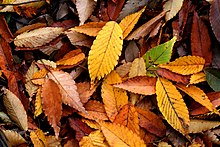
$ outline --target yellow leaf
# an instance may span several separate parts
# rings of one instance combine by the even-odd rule
[[[194,99],[195,101],[199,103],[205,107],[210,111],[217,112],[215,113],[219,114],[209,99],[205,93],[199,88],[193,85],[191,85],[187,87],[185,85],[181,84],[176,84],[176,87],[180,89],[180,90],[184,92]]]
[[[46,140],[46,138],[42,130],[38,129],[39,130],[32,131],[30,134],[30,136],[31,140],[35,147],[42,147],[40,146],[44,147],[42,146],[47,147],[48,147]]]
[[[42,110],[42,104],[41,93],[42,87],[39,87],[39,89],[37,91],[35,103],[35,112],[34,113],[35,117],[39,116],[43,111]]]
[[[146,70],[146,66],[145,62],[143,58],[136,58],[132,63],[129,73],[129,78],[135,77],[138,76],[145,76],[147,71]]]
[[[20,134],[14,131],[10,130],[3,130],[3,132],[8,140],[11,146],[18,146],[25,143],[26,141]]]
[[[3,98],[3,102],[5,107],[7,111],[7,113],[11,119],[12,120],[23,130],[28,130],[28,127],[27,114],[25,110],[23,105],[18,97],[13,93],[7,89],[4,89],[4,92],[5,94]]]
[[[17,36],[14,40],[14,44],[18,47],[37,47],[42,46],[48,43],[57,37],[63,32],[64,28],[60,27],[43,27],[45,28],[40,28],[27,32],[25,32]]]
[[[116,65],[117,65],[119,57],[121,54],[123,41],[122,38],[122,31],[120,27],[117,23],[113,21],[110,21],[106,23],[106,24],[98,34],[95,40],[94,41],[88,56],[88,67],[91,80],[91,83],[95,83],[94,82],[96,78],[99,80],[107,74],[111,72]]]
[[[185,56],[183,57],[177,58],[175,61],[171,62],[170,62],[167,64],[160,64],[159,67],[164,68],[176,73],[183,75],[187,75],[194,74],[199,72],[203,69],[205,62],[206,61],[202,58],[198,56]]]
[[[104,105],[107,115],[111,121],[114,121],[115,117],[118,113],[121,108],[128,103],[128,97],[126,91],[115,87],[114,88],[112,84],[117,83],[119,78],[120,78],[118,74],[114,71],[108,75],[106,79],[103,83],[102,88],[102,97]]]
[[[40,70],[34,74],[33,75],[31,79],[32,82],[37,85],[43,85],[45,76],[47,75],[48,71],[49,70],[47,70],[44,68]]]
[[[189,113],[185,103],[181,95],[174,85],[169,81],[166,79],[162,78],[158,78],[157,82],[156,83],[156,93],[157,97],[156,97],[158,104],[159,109],[169,124],[175,129],[183,134],[186,134],[186,125],[190,124],[189,123]]]
[[[201,72],[191,75],[190,80],[190,84],[196,84],[201,82],[206,81],[206,76],[204,72]]]
[[[93,37],[97,36],[98,33],[106,23],[107,22],[90,22],[88,23],[87,23],[83,25],[74,27],[74,28],[69,29],[69,30],[76,31],[76,32],[85,34],[89,36],[95,36]]]
[[[80,62],[85,58],[85,54],[81,52],[83,51],[81,49],[77,49],[77,50],[70,51],[70,52],[66,54],[63,58],[56,62],[57,65],[75,65]]]
[[[123,126],[118,124],[112,123],[103,122],[99,122],[102,131],[105,137],[108,142],[109,145],[113,147],[146,147],[146,144],[144,142],[138,135],[134,133],[126,127]]]
[[[95,131],[91,132],[88,136],[84,136],[79,143],[80,147],[108,147],[108,144],[104,142],[105,138],[103,134],[100,130]]]
[[[145,6],[144,8],[137,12],[133,14],[127,16],[123,19],[122,20],[119,24],[119,25],[121,28],[123,32],[123,38],[126,38],[130,32],[131,32],[135,25],[138,21],[141,15],[145,10]]]
[[[213,121],[206,120],[202,120],[192,119],[190,120],[189,129],[189,133],[199,133],[203,131],[205,131],[218,127],[220,125],[220,121],[215,121],[211,120]]]
[[[36,62],[44,65],[44,66],[48,66],[54,68],[56,68],[56,63],[52,61],[44,59],[41,59]]]
[[[100,129],[100,127],[98,123],[96,121],[82,118],[82,122],[86,123],[90,128],[96,129]]]

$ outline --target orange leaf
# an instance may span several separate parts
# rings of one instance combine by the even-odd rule
[[[201,82],[206,81],[206,76],[204,72],[201,72],[191,75],[190,80],[190,84],[196,84]]]
[[[114,121],[115,117],[121,108],[128,103],[128,97],[126,91],[123,90],[115,87],[109,84],[114,84],[119,82],[117,81],[121,81],[121,80],[118,74],[114,71],[107,76],[107,77],[102,86],[102,97],[105,109],[108,116],[111,121]]]
[[[32,76],[31,80],[34,84],[38,85],[42,85],[44,83],[44,79],[48,72],[49,71],[44,68],[42,68],[42,69],[38,71]]]
[[[128,104],[126,105],[125,105],[121,108],[119,112],[116,116],[114,121],[113,122],[113,123],[117,123],[122,125],[128,128],[135,133],[139,135],[140,133],[139,122],[138,118],[138,114],[134,106]]]
[[[88,103],[86,102],[90,99],[90,95],[91,97],[94,92],[95,92],[96,88],[90,89],[90,83],[88,82],[84,82],[82,83],[76,83],[77,89],[78,94],[79,92],[79,97],[81,101],[83,104]]]
[[[105,111],[105,109],[103,105],[103,104],[98,101],[94,100],[90,100],[90,101],[86,103],[85,108],[87,112],[87,114],[86,114],[79,112],[80,115],[86,118],[94,120],[100,119],[101,120],[108,120],[108,117]]]
[[[42,86],[42,99],[43,109],[45,113],[45,114],[48,118],[49,123],[51,124],[54,129],[55,135],[57,138],[59,135],[59,133],[60,129],[58,125],[59,125],[62,113],[62,101],[60,91],[58,86],[53,80],[49,79],[48,78]]]
[[[136,134],[132,131],[122,125],[113,123],[99,122],[102,131],[108,142],[110,146],[114,146],[115,147],[120,146],[141,147],[146,147],[146,146],[143,140]]]
[[[156,78],[149,77],[145,76],[139,76],[141,77],[136,77],[129,79],[124,82],[120,84],[114,85],[114,87],[123,88],[121,89],[127,90],[134,93],[146,95],[150,95],[155,94],[155,88],[156,82]]]
[[[38,129],[39,130],[32,131],[30,134],[30,136],[31,140],[35,147],[36,146],[40,146],[38,147],[43,146],[48,147],[46,140],[46,138],[42,130]]]
[[[80,62],[85,58],[85,54],[83,53],[82,53],[81,49],[77,49],[72,51],[71,51],[64,56],[64,57],[55,63],[58,65],[75,65]]]
[[[164,136],[166,131],[166,127],[163,122],[161,118],[152,112],[148,110],[144,110],[136,107],[137,113],[138,111],[139,124],[141,127],[146,129],[147,131],[160,137],[163,137]]]

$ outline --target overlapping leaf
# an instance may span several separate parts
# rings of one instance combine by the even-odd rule
[[[116,65],[117,65],[120,54],[121,56],[122,46],[123,40],[122,31],[120,27],[117,23],[113,21],[110,21],[106,23],[106,24],[98,34],[96,38],[93,43],[93,44],[89,53],[88,62],[88,67],[91,80],[91,82],[94,82],[96,78],[99,80],[107,74],[111,72]]]
[[[219,75],[220,71],[219,73],[220,70],[218,69],[207,68],[206,70],[205,68],[206,78],[206,79],[209,85],[212,89],[216,91],[220,91],[220,83],[219,85],[220,81],[220,73]]]
[[[206,76],[204,72],[201,72],[191,75],[190,80],[190,84],[195,84],[206,81]]]
[[[31,140],[35,147],[36,146],[46,146],[47,147],[48,146],[46,140],[46,138],[42,130],[38,129],[39,130],[32,131],[30,134],[30,136]]]
[[[166,22],[167,21],[171,19],[178,13],[181,8],[183,4],[183,0],[170,0],[166,1],[166,2],[163,7],[164,11],[168,11],[165,18],[166,18]]]
[[[203,120],[191,119],[190,122],[189,129],[189,133],[200,133],[200,132],[209,130],[219,126],[220,124],[220,122],[219,121],[215,121]]]
[[[15,131],[9,130],[3,130],[3,131],[11,146],[18,146],[22,144],[26,143],[26,141],[20,134]]]
[[[35,106],[35,114],[34,112],[35,117],[39,116],[43,111],[42,110],[42,100],[41,95],[42,87],[40,87],[37,91],[36,95]]]
[[[132,63],[129,73],[129,78],[135,77],[138,76],[145,76],[147,71],[146,70],[146,66],[145,62],[143,58],[136,58]]]
[[[156,85],[156,93],[157,97],[156,98],[159,109],[167,121],[173,128],[177,130],[183,134],[186,134],[186,128],[189,123],[189,113],[185,103],[181,95],[173,84],[166,79],[162,78],[158,78]]]

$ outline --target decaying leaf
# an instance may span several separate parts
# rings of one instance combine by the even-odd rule
[[[140,147],[144,147],[146,146],[144,142],[138,135],[134,133],[126,127],[122,126],[124,125],[114,124],[116,123],[99,122],[102,131],[107,141],[110,146],[129,146],[133,147],[137,146]]]
[[[84,108],[79,98],[79,95],[77,91],[77,86],[76,88],[75,82],[70,75],[70,74],[67,73],[62,71],[51,71],[51,73],[48,73],[49,78],[55,81],[58,85],[62,95],[62,102],[65,104],[70,106],[71,107],[75,108],[75,109],[84,113],[86,113]]]
[[[96,5],[96,2],[93,0],[76,0],[76,7],[78,12],[80,23],[80,25],[84,24],[85,21],[89,18],[93,11]]]
[[[122,20],[119,24],[120,28],[121,27],[123,34],[123,38],[126,38],[130,32],[131,32],[135,25],[138,21],[141,15],[145,10],[145,8],[141,9],[140,11],[133,14],[129,15],[122,19]]]
[[[132,63],[131,67],[130,68],[129,74],[129,78],[132,78],[138,76],[145,76],[147,71],[146,70],[146,66],[145,62],[143,58],[136,58]]]
[[[114,88],[112,84],[119,83],[121,80],[118,74],[114,71],[107,76],[107,77],[102,86],[102,97],[105,109],[108,116],[111,121],[115,121],[114,120],[117,114],[122,107],[128,103],[128,97],[126,91],[115,87]]]
[[[187,75],[194,74],[199,72],[203,69],[205,62],[206,61],[202,58],[197,56],[185,56],[183,57],[178,58],[175,60],[176,61],[170,62],[167,64],[160,64],[159,67],[164,68],[176,73],[183,75]]]
[[[149,95],[155,94],[155,88],[156,82],[156,78],[154,78],[146,76],[142,76],[138,77],[135,77],[127,80],[122,83],[114,85],[114,87],[117,87],[122,89],[127,90],[134,93],[138,94]]]
[[[195,84],[206,81],[206,76],[204,72],[201,72],[191,75],[190,80],[190,84]]]
[[[94,82],[96,78],[99,80],[107,74],[111,72],[116,65],[117,65],[120,54],[121,55],[123,40],[122,31],[120,27],[117,23],[113,21],[110,21],[106,23],[106,24],[98,34],[96,38],[93,43],[93,44],[89,53],[88,62],[88,67],[91,80],[92,84]]]
[[[18,146],[24,143],[26,143],[26,141],[21,135],[14,131],[10,130],[3,130],[3,131],[11,146]]]
[[[174,17],[179,11],[181,8],[183,4],[183,0],[168,0],[164,5],[163,7],[164,11],[168,11],[166,14],[166,21],[168,21]]]
[[[140,130],[138,117],[138,113],[133,105],[132,105],[126,104],[128,105],[124,105],[120,110],[116,116],[114,121],[113,122],[113,123],[117,123],[122,125],[128,128],[132,131],[138,135],[140,134]]]
[[[57,37],[62,33],[64,29],[61,27],[42,27],[44,28],[40,28],[27,32],[25,32],[17,36],[14,40],[15,45],[19,47],[30,47],[30,48],[42,46],[48,43]]]
[[[46,139],[46,138],[43,131],[39,129],[34,131],[33,131],[30,133],[30,137],[33,144],[35,144],[33,145],[37,147],[37,146],[41,147],[39,146],[43,146],[47,147],[48,145]]]
[[[17,96],[7,89],[4,89],[4,92],[5,94],[3,98],[3,102],[5,107],[7,111],[7,113],[12,121],[14,121],[21,129],[26,131],[28,128],[27,114],[24,108],[24,107],[21,102]]]
[[[192,119],[190,120],[189,129],[189,133],[198,133],[212,129],[218,127],[220,124],[220,122],[219,121],[215,121],[203,120]]]
[[[62,113],[62,100],[60,91],[58,86],[53,80],[49,79],[48,78],[42,86],[42,91],[41,95],[42,99],[42,107],[46,116],[47,116],[49,122],[53,128],[55,133],[55,135],[58,139],[60,129],[59,125]]]
[[[158,104],[159,109],[167,121],[173,128],[177,130],[183,134],[186,134],[187,125],[189,124],[189,113],[185,103],[181,95],[173,84],[166,79],[162,78],[158,78],[156,85],[156,93],[157,97],[156,97]]]

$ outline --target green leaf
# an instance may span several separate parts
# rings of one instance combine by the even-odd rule
[[[146,65],[147,69],[151,70],[150,69],[150,67],[155,64],[163,64],[169,62],[171,58],[172,52],[173,47],[175,42],[176,42],[176,37],[174,36],[171,40],[155,47],[151,49],[147,52],[145,54],[143,57],[146,61]]]
[[[206,78],[206,79],[211,88],[215,91],[220,91],[220,70],[218,69],[211,68],[207,68],[206,70],[205,68]]]

